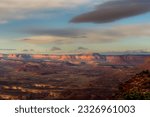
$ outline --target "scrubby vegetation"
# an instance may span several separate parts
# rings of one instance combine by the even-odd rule
[[[137,74],[131,79],[124,84],[120,86],[120,91],[118,95],[116,96],[120,99],[133,100],[150,100],[150,72],[149,70],[145,70],[141,72],[142,73]]]

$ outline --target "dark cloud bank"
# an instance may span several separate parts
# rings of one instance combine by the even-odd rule
[[[150,0],[114,0],[112,1],[106,2],[98,6],[97,7],[95,10],[87,13],[82,14],[73,18],[70,22],[77,23],[87,22],[100,23],[105,23],[114,21],[125,18],[138,15],[149,12],[150,10]]]
[[[77,50],[88,50],[88,48],[82,47],[78,47]]]
[[[60,51],[62,49],[58,47],[53,47],[52,46],[51,51]]]
[[[46,35],[57,36],[64,37],[79,38],[87,38],[83,36],[85,36],[85,32],[78,29],[67,28],[65,29],[48,29],[36,28],[32,28],[30,29],[23,29],[21,32],[28,34],[35,35],[35,34],[38,35]],[[26,40],[28,40],[27,38]]]

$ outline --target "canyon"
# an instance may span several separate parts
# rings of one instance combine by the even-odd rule
[[[97,64],[118,65],[136,65],[144,63],[144,62],[146,59],[150,59],[150,55],[102,55],[98,53],[93,53],[91,54],[82,54],[66,55],[57,55],[41,54],[0,54],[0,59],[4,59],[17,60],[31,61],[33,60],[50,61],[67,62],[73,63],[75,64],[79,64],[83,63],[92,64],[97,63]]]
[[[9,100],[7,99],[16,100],[31,100],[35,99],[42,100],[48,100],[59,99],[63,100],[70,99],[95,99],[93,100],[102,99],[102,100],[109,99],[120,99],[121,93],[117,98],[116,94],[120,91],[119,90],[120,85],[125,83],[132,79],[134,76],[144,70],[150,70],[150,56],[148,55],[103,55],[96,53],[86,54],[64,55],[59,55],[37,54],[0,54],[0,99]]]

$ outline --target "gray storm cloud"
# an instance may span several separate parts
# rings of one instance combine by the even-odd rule
[[[70,22],[77,23],[91,22],[96,23],[104,23],[111,22],[125,18],[138,15],[149,12],[150,10],[150,0],[114,0],[112,1],[106,2],[96,7],[96,9],[90,12],[82,14],[73,18]]]

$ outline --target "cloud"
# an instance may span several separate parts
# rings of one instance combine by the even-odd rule
[[[96,9],[90,12],[82,14],[73,18],[71,21],[71,22],[76,23],[88,22],[99,23],[104,23],[111,22],[125,18],[129,17],[134,16],[145,13],[150,11],[150,0],[112,0],[99,5]]]
[[[80,51],[84,50],[88,50],[88,48],[80,47],[78,47],[77,50],[82,50]]]
[[[35,50],[33,49],[28,50],[32,52]]]
[[[29,50],[28,49],[24,49],[24,50],[21,51],[23,52],[28,52]]]
[[[47,29],[37,28],[34,28],[30,29],[23,29],[19,31],[24,34],[34,35],[30,37],[26,37],[22,39],[19,39],[19,41],[20,41],[33,44],[49,44],[47,43],[56,44],[64,44],[77,43],[79,39],[87,38],[86,35],[86,31],[88,30],[75,29],[69,28],[51,29]]]
[[[61,48],[57,47],[53,47],[52,46],[51,51],[61,51]]]
[[[36,36],[26,37],[22,39],[18,41],[20,41],[33,44],[71,44],[84,44],[103,43],[107,43],[116,42],[124,39],[131,38],[135,38],[139,39],[146,38],[150,38],[150,24],[142,24],[140,25],[129,25],[115,26],[103,29],[99,28],[89,29],[79,29],[73,30],[69,28],[67,29],[61,29],[61,31],[59,32],[58,30],[58,32],[54,29],[55,30],[50,32],[55,32],[54,34],[52,33],[48,34],[50,33],[47,31],[45,32],[43,31],[42,35],[38,35],[38,32],[34,31],[31,34]],[[66,32],[62,34],[60,32]],[[82,48],[81,48],[79,49],[84,49]]]
[[[20,30],[21,33],[24,33],[32,35],[40,35],[40,36],[44,35],[45,37],[45,35],[54,36],[65,37],[80,38],[82,37],[83,38],[85,34],[85,33],[82,29],[82,31],[78,29],[68,28],[60,28],[56,29],[52,28],[54,29],[50,29],[46,28],[48,29],[44,28],[45,29],[39,28],[32,28],[28,29],[29,28]]]
[[[16,51],[16,49],[0,49],[0,51]]]
[[[21,39],[17,39],[17,41],[19,41],[27,43],[39,45],[48,44],[62,44],[71,43],[71,40],[68,38],[56,36],[30,36],[32,37],[28,37]]]
[[[81,46],[76,49],[71,52],[75,53],[82,53],[89,52],[91,51],[87,48]]]
[[[143,24],[139,25],[125,25],[119,26],[103,29],[95,29],[86,34],[87,38],[88,36],[89,43],[92,43],[92,41],[95,43],[108,43],[115,42],[126,39],[130,38],[131,39],[135,39],[135,38],[137,39],[150,38],[150,24]]]
[[[35,12],[40,11],[46,10],[57,9],[66,9],[75,7],[86,4],[90,2],[90,0],[59,0],[0,0],[0,23],[6,23],[11,20],[25,19],[26,18],[33,16],[39,15],[39,12],[37,13]]]

